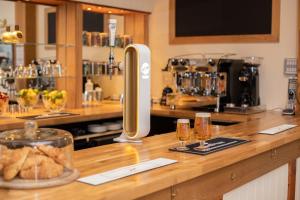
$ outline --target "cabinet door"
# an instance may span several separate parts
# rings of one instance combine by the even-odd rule
[[[223,200],[287,200],[288,182],[288,165],[286,164],[260,177],[229,192],[224,195]]]

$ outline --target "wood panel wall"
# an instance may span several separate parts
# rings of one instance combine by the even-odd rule
[[[131,13],[125,15],[124,23],[125,25],[124,30],[125,34],[131,35],[133,38],[133,42],[136,43],[144,44],[148,44],[149,36],[148,37],[149,28],[149,24],[148,19],[149,21],[149,17],[147,14],[139,13]]]

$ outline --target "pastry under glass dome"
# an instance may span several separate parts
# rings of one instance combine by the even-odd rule
[[[19,182],[23,180],[27,181],[31,180],[36,182],[54,179],[58,180],[62,177],[66,177],[74,172],[73,163],[73,136],[68,132],[63,130],[46,128],[38,128],[36,121],[27,121],[25,124],[25,129],[21,129],[11,130],[0,133],[0,187],[2,182]]]

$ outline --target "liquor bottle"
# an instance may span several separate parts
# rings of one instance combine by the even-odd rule
[[[3,42],[8,43],[10,43],[12,39],[11,38],[12,34],[11,36],[10,26],[6,26],[6,31],[2,33],[2,36],[1,37]]]

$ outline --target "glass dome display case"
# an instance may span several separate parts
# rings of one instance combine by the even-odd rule
[[[73,166],[73,136],[68,132],[63,130],[46,128],[38,128],[36,121],[26,121],[24,129],[20,129],[5,131],[0,134],[0,187],[15,188],[38,188],[64,184],[74,180],[78,177],[79,173]]]

